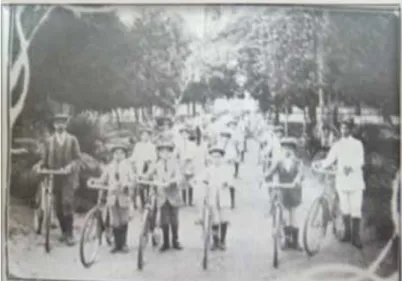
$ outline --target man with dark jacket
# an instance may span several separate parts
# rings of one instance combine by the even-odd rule
[[[63,169],[67,171],[67,175],[54,175],[54,198],[56,213],[62,232],[61,242],[66,242],[67,245],[72,246],[75,244],[73,233],[73,229],[74,195],[79,183],[79,171],[80,147],[77,138],[66,131],[69,116],[64,114],[59,114],[54,117],[54,124],[55,132],[46,142],[43,158],[40,164],[38,164],[50,169]]]

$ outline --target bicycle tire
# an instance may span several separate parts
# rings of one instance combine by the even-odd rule
[[[47,194],[45,198],[46,202],[45,200],[44,220],[45,226],[45,250],[48,254],[49,253],[51,249],[50,244],[50,238],[51,220],[52,200],[51,195],[49,194]]]
[[[139,239],[139,242],[137,256],[137,268],[138,270],[142,270],[144,265],[144,252],[147,242],[149,228],[149,224],[150,216],[151,213],[149,209],[145,209],[145,211],[143,217],[143,221]]]
[[[329,215],[328,204],[325,198],[321,197],[314,200],[308,212],[306,219],[304,223],[303,236],[303,245],[306,252],[309,257],[314,256],[319,252],[322,242],[326,235],[327,228],[329,220],[328,221]],[[320,227],[320,233],[319,240],[316,247],[310,244],[309,235],[311,230],[310,227],[310,222],[312,222],[316,219],[319,208],[323,209],[321,217],[323,222],[319,225]]]
[[[80,256],[80,260],[83,266],[87,268],[93,265],[96,260],[99,248],[100,244],[101,246],[102,234],[101,217],[99,211],[99,207],[95,206],[90,210],[86,216],[81,233],[79,249]],[[96,228],[96,237],[97,243],[95,242],[96,247],[91,256],[87,257],[85,249],[85,245],[87,241],[86,236],[89,232],[93,226],[94,224]]]
[[[211,231],[211,227],[212,219],[210,211],[207,207],[204,212],[203,231],[203,250],[202,267],[205,271],[208,267],[208,260],[210,243]]]
[[[279,265],[279,245],[282,222],[282,212],[280,207],[276,206],[273,210],[273,223],[272,227],[273,233],[272,237],[273,239],[273,267],[278,269]]]

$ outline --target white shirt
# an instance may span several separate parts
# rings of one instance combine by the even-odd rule
[[[156,162],[157,158],[156,148],[154,144],[152,142],[148,141],[149,142],[139,142],[135,145],[134,150],[131,157],[131,161],[134,163],[136,171],[142,173],[144,163],[148,161],[152,163]]]
[[[357,190],[361,190],[365,189],[365,185],[363,177],[364,153],[364,149],[363,145],[361,141],[350,136],[349,137],[343,138],[333,144],[326,158],[322,162],[323,168],[327,168],[336,162],[337,163],[336,174],[336,186],[337,190],[348,190],[352,191]],[[352,170],[348,176],[345,172],[345,167],[350,167]]]
[[[56,139],[59,145],[62,145],[64,142],[66,138],[66,132],[64,131],[61,133],[56,133],[55,136],[56,134]]]
[[[231,186],[233,178],[232,173],[233,175],[232,169],[228,166],[222,163],[222,164],[218,166],[214,165],[210,165],[204,170],[199,173],[195,176],[194,182],[196,183],[196,187],[200,188],[205,187],[205,183],[206,181],[208,189],[204,190],[209,192],[206,195],[210,196],[209,197],[209,202],[214,206],[219,200],[221,205],[228,205],[224,203],[226,197],[224,194],[225,192],[225,184],[227,184],[226,186]]]
[[[159,159],[155,164],[153,167],[153,171],[152,172],[155,180],[160,181],[158,182],[166,183],[172,181],[179,182],[181,178],[181,173],[180,168],[178,165],[177,160],[172,157],[171,157],[165,161],[164,159]]]
[[[109,186],[109,190],[113,190],[121,186],[130,186],[133,182],[134,176],[132,172],[131,166],[127,160],[124,160],[119,163],[113,161],[104,167],[100,180],[100,181]],[[118,175],[118,178],[115,176]]]
[[[190,159],[194,159],[196,156],[196,149],[197,147],[195,143],[189,140],[185,139],[182,139],[178,142],[177,147],[177,151],[179,158],[181,161]]]

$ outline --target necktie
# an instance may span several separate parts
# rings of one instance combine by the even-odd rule
[[[167,172],[168,170],[167,165],[167,161],[164,161],[164,171]]]
[[[120,177],[118,169],[119,165],[117,164],[116,163],[115,170],[115,180],[118,182],[120,179]]]

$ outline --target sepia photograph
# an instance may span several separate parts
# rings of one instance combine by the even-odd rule
[[[157,4],[8,4],[1,7],[2,59],[3,139],[8,144],[2,160],[2,227],[2,261],[4,280],[151,281],[306,281],[401,281],[400,208],[400,73],[401,18],[399,5],[347,5]]]

